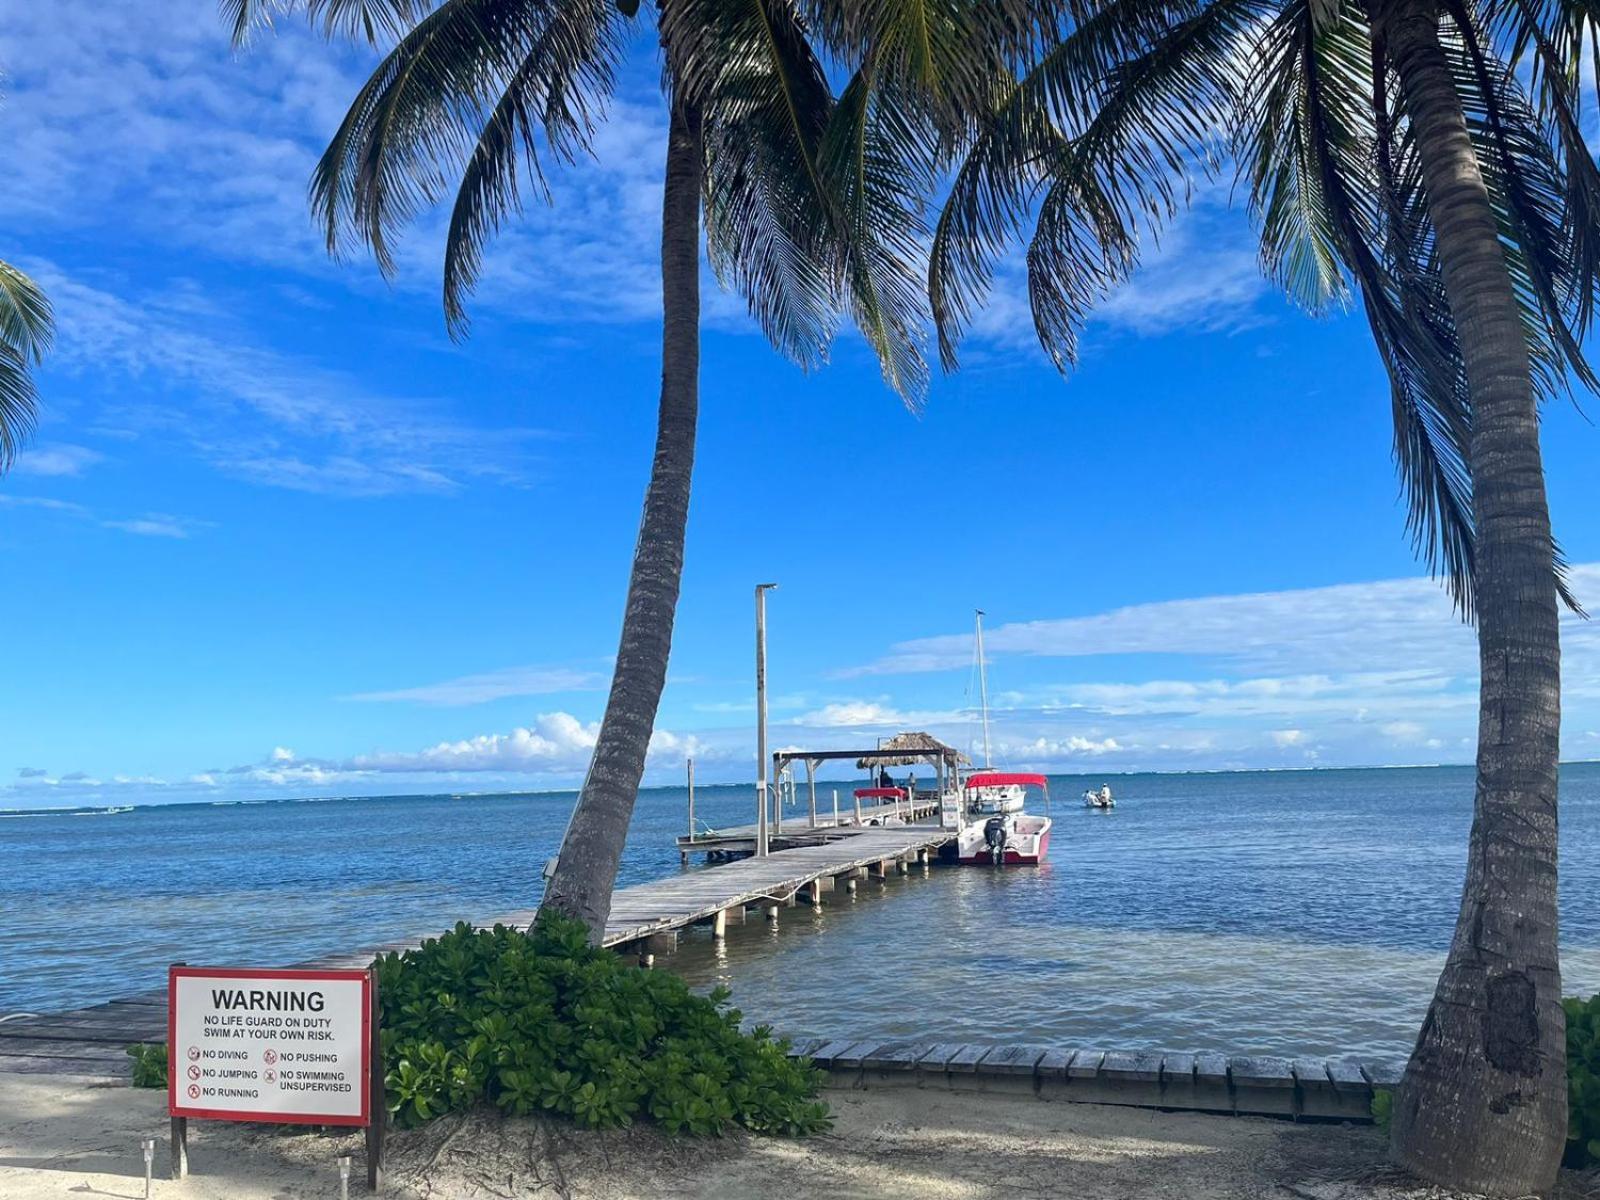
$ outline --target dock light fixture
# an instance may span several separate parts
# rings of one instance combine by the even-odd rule
[[[144,1200],[150,1200],[152,1181],[154,1153],[156,1144],[154,1138],[144,1138],[142,1142],[142,1150],[144,1169]]]

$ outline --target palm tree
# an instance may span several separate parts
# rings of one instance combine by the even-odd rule
[[[9,469],[36,422],[37,394],[30,370],[40,362],[52,343],[54,326],[52,308],[47,297],[27,274],[0,260],[0,476]]]
[[[914,406],[925,388],[922,212],[933,187],[938,152],[953,149],[965,116],[1031,31],[1028,0],[972,6],[951,0],[907,7],[892,0],[814,0],[803,15],[795,0],[660,0],[656,14],[669,116],[662,228],[663,364],[655,453],[627,596],[620,647],[593,758],[543,903],[601,934],[665,679],[683,561],[698,408],[700,218],[703,208],[709,260],[723,283],[737,288],[772,344],[807,368],[822,362],[841,307],[849,311],[880,359],[886,383]],[[331,251],[362,242],[392,272],[391,238],[423,208],[454,194],[444,261],[444,310],[453,334],[465,332],[465,299],[478,276],[487,242],[515,210],[524,183],[547,195],[543,159],[571,162],[586,148],[640,19],[633,0],[223,0],[238,40],[275,11],[302,8],[326,30],[394,44],[357,96],[314,174],[311,191]],[[838,98],[829,90],[830,67],[849,78]]]
[[[990,283],[994,256],[1023,237],[1036,333],[1058,365],[1071,364],[1086,313],[1132,269],[1139,245],[1180,208],[1193,178],[1232,166],[1249,186],[1265,270],[1313,311],[1340,305],[1357,292],[1391,381],[1396,453],[1415,543],[1479,631],[1481,681],[1475,810],[1460,914],[1449,955],[1394,1106],[1395,1156],[1418,1174],[1459,1189],[1507,1195],[1543,1190],[1555,1180],[1567,1125],[1557,926],[1558,605],[1567,595],[1546,504],[1538,432],[1539,402],[1597,382],[1581,348],[1594,311],[1600,255],[1600,175],[1581,137],[1580,79],[1589,11],[1571,3],[1522,0],[1085,0],[1072,23],[1011,83],[961,167],[936,232],[930,286],[946,364]]]

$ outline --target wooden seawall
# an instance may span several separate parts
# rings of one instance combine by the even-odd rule
[[[792,1054],[808,1057],[829,1072],[830,1085],[843,1088],[910,1087],[1031,1095],[1048,1100],[1241,1114],[1370,1121],[1373,1092],[1398,1085],[1401,1068],[1391,1064],[1364,1064],[1348,1058],[1334,1060],[1151,1051],[1125,1051],[1010,1044],[998,1045],[876,1039],[808,1039],[795,1044]]]

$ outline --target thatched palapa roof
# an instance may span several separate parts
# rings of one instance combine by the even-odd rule
[[[897,735],[881,744],[876,754],[856,760],[858,769],[865,769],[872,766],[903,766],[916,765],[941,757],[953,760],[961,764],[971,764],[968,757],[925,732],[906,732]]]

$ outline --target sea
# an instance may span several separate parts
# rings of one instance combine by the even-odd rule
[[[746,1021],[793,1035],[928,1038],[1402,1060],[1409,1051],[1442,963],[1458,907],[1473,797],[1473,771],[1465,766],[1394,769],[1051,777],[1055,827],[1047,864],[1033,869],[934,867],[830,897],[820,912],[786,908],[776,930],[754,919],[719,942],[697,929],[658,962],[700,990],[726,984]],[[557,849],[575,797],[570,793],[317,799],[0,813],[0,1015],[76,1008],[163,985],[166,964],[282,965],[537,904],[543,864]],[[1600,763],[1561,769],[1561,928],[1565,991],[1585,995],[1600,989]],[[618,886],[717,866],[681,865],[673,839],[687,828],[687,794],[679,787],[640,792]],[[753,788],[699,787],[695,817],[716,826],[754,820]],[[849,807],[854,780],[822,781],[820,808]],[[1110,812],[1082,808],[1081,790],[1110,782],[1119,804]]]

